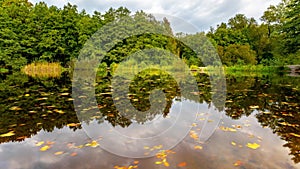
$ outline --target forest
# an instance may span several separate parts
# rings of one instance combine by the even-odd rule
[[[134,19],[142,17],[148,20],[158,26],[166,29],[174,36],[185,41],[191,40],[203,37],[208,37],[215,49],[209,49],[217,51],[223,65],[229,66],[248,65],[279,66],[294,64],[300,64],[300,38],[299,34],[300,26],[300,5],[298,0],[284,0],[275,6],[271,5],[264,13],[259,22],[252,18],[248,18],[243,14],[237,14],[233,17],[229,19],[227,23],[221,23],[215,27],[211,27],[209,31],[205,32],[199,32],[195,34],[175,33],[173,32],[169,22],[165,17],[163,21],[158,21],[153,16],[142,11],[138,11],[133,14],[125,7],[121,7],[117,9],[111,8],[104,13],[96,11],[92,14],[88,14],[85,10],[79,11],[77,6],[69,3],[62,8],[54,6],[49,6],[44,2],[33,4],[26,0],[0,0],[0,69],[6,69],[17,70],[30,63],[43,62],[57,62],[66,68],[72,65],[73,60],[77,58],[81,49],[88,39],[98,30],[106,24],[126,16]],[[203,66],[203,64],[191,50],[182,43],[168,37],[153,35],[142,35],[137,37],[133,37],[115,46],[106,57],[105,65],[110,66],[115,63],[119,63],[126,56],[133,51],[150,47],[157,47],[169,50],[185,60],[189,66]],[[131,43],[136,41],[140,43]]]

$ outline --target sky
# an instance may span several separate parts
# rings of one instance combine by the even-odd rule
[[[148,13],[154,13],[170,15],[181,19],[195,26],[196,29],[200,31],[205,31],[209,30],[210,26],[214,27],[218,24],[222,22],[226,22],[232,17],[239,13],[245,14],[248,17],[254,17],[258,22],[263,13],[271,4],[274,5],[278,4],[281,0],[186,0],[182,1],[174,0],[75,0],[71,1],[65,0],[42,0],[49,5],[54,5],[60,7],[62,7],[69,2],[74,5],[77,5],[79,10],[85,9],[88,13],[92,14],[95,10],[99,11],[103,13],[109,9],[110,7],[117,8],[121,6],[128,8],[130,11],[134,12],[142,10]],[[29,0],[30,2],[35,3],[39,2],[41,0]]]

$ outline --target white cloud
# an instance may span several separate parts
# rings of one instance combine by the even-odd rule
[[[229,18],[233,17],[236,13],[242,13],[249,17],[254,17],[257,21],[270,4],[278,4],[281,0],[205,0],[188,0],[184,1],[170,0],[157,0],[153,1],[147,0],[99,0],[88,0],[90,1],[82,0],[75,0],[71,1],[65,0],[44,0],[47,4],[56,6],[61,7],[68,2],[77,5],[80,10],[85,9],[88,13],[92,13],[96,10],[103,13],[109,9],[110,7],[117,8],[121,6],[127,7],[130,11],[134,12],[140,10],[142,10],[148,13],[158,13],[170,15],[178,17],[183,19],[198,27],[199,31],[204,30],[208,30],[210,26],[215,26],[221,22],[227,22]],[[29,0],[35,3],[40,1],[38,0]]]

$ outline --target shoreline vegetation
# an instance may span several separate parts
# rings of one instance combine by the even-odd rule
[[[55,62],[51,63],[45,62],[35,62],[37,63],[32,63],[25,66],[20,70],[27,75],[32,76],[30,77],[48,78],[53,78],[60,77],[61,73],[65,70],[60,64],[60,63]]]
[[[166,35],[146,33],[138,36],[132,36],[116,43],[105,55],[102,61],[101,71],[108,69],[113,72],[117,66],[133,53],[136,59],[128,62],[128,65],[134,65],[134,69],[143,68],[152,63],[165,67],[169,70],[176,71],[183,70],[183,61],[192,71],[213,72],[215,68],[208,67],[204,68],[206,62],[212,65],[223,65],[226,74],[234,74],[251,73],[262,74],[289,71],[288,65],[300,65],[300,46],[299,25],[300,20],[298,16],[300,3],[296,0],[282,0],[278,5],[269,7],[260,18],[261,22],[257,22],[253,17],[248,18],[243,14],[237,14],[226,22],[222,22],[215,27],[211,27],[209,31],[192,34],[181,32],[174,32],[168,19],[158,20],[152,15],[148,14],[143,11],[131,12],[126,7],[112,8],[103,13],[96,11],[92,14],[88,14],[85,10],[79,11],[77,6],[67,3],[62,9],[55,6],[49,6],[44,2],[33,4],[26,0],[0,0],[0,17],[2,21],[0,29],[0,74],[21,70],[32,77],[57,77],[63,71],[72,69],[75,60],[82,56],[96,56],[104,51],[100,48],[95,50],[92,45],[85,45],[95,33],[105,25],[113,22],[122,24],[125,28],[121,30],[116,29],[108,30],[109,34],[101,34],[102,41],[109,42],[112,37],[118,37],[124,34],[129,34],[137,29],[134,21],[143,22],[143,26],[139,28],[143,32],[148,32],[150,27],[159,30],[163,30]],[[138,52],[154,48],[169,52],[159,52],[157,58],[149,58],[146,53]],[[181,59],[173,63],[178,66],[170,66],[171,61],[177,57]],[[102,44],[100,40],[94,39],[93,44]],[[83,69],[91,65],[87,64],[82,65]],[[128,21],[119,18],[130,18]]]
[[[192,65],[189,69],[192,73],[196,73],[213,74],[217,69],[218,71],[223,70],[224,75],[241,76],[255,76],[266,75],[271,73],[280,74],[286,74],[290,73],[290,69],[288,67],[280,66],[274,66],[252,65],[243,65],[227,66],[217,67],[207,66],[209,67],[199,67]],[[70,67],[71,68],[66,68],[62,67],[60,63],[56,62],[36,62],[27,65],[20,69],[23,73],[32,77],[45,78],[59,78],[62,72],[67,71],[72,72],[74,68]],[[112,73],[118,68],[119,64],[113,64],[112,69],[105,64],[100,64],[97,70],[97,76],[106,76],[108,71]],[[135,74],[139,73],[140,68],[133,66],[128,68],[127,66],[126,71]],[[0,74],[9,73],[9,69],[4,69],[0,69]],[[164,70],[177,71],[170,67],[165,67]],[[161,67],[158,65],[151,68],[155,69],[159,69]]]

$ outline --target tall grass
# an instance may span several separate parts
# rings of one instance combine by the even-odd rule
[[[62,70],[62,68],[60,64],[56,62],[51,63],[45,62],[35,62],[37,63],[32,63],[23,67],[22,72],[23,72],[28,75],[34,77],[42,77],[49,78],[60,77]]]
[[[255,76],[264,75],[272,73],[276,73],[285,72],[286,70],[286,68],[277,66],[272,66],[254,65],[234,65],[236,66],[232,66],[226,67],[228,66],[223,66],[224,73],[227,75],[240,76]],[[192,67],[192,70],[197,70],[197,72],[209,74],[214,74],[214,72],[222,70],[218,67],[213,67],[210,66],[206,67],[198,67],[197,69],[194,67]]]

